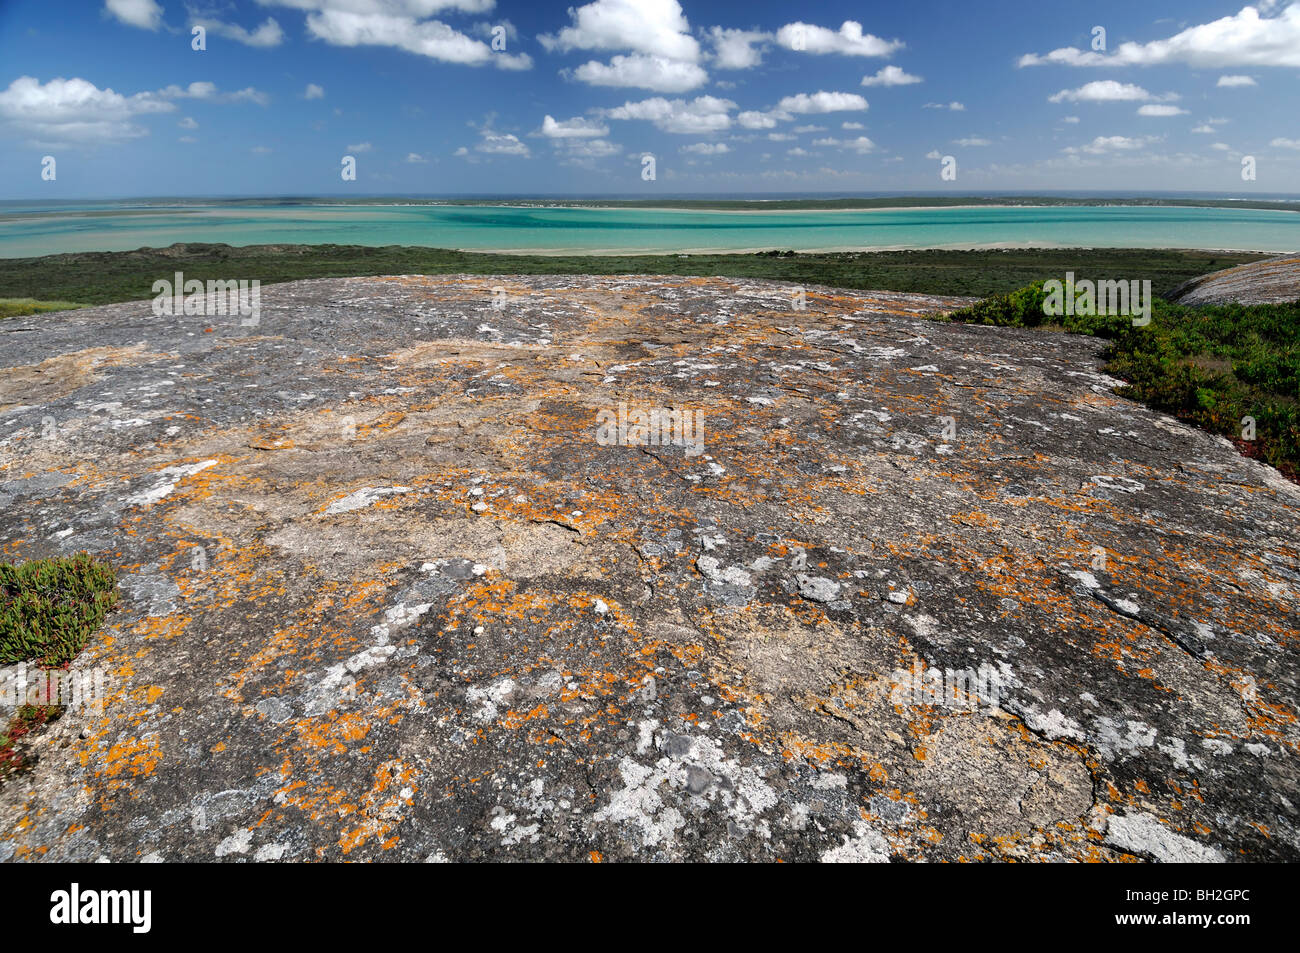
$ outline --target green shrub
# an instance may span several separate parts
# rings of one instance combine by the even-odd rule
[[[993,296],[949,315],[947,320],[1011,327],[1052,326],[1108,339],[1106,372],[1126,382],[1119,393],[1235,441],[1246,454],[1268,462],[1293,479],[1300,477],[1300,301],[1282,304],[1245,306],[1239,304],[1191,307],[1153,299],[1151,324],[1135,328],[1128,316],[1044,316],[1042,281],[1009,293]],[[1243,418],[1255,419],[1255,439],[1243,439]]]
[[[1061,328],[1069,332],[1106,337],[1116,336],[1131,319],[1125,317],[1108,315],[1048,315],[1044,308],[1049,295],[1045,290],[1045,281],[1039,281],[1007,293],[989,297],[951,314],[949,320],[961,322],[1008,327],[1036,327],[1047,326]]]
[[[1127,382],[1122,394],[1233,440],[1246,454],[1266,461],[1293,479],[1300,477],[1300,302],[1256,306],[1225,305],[1196,308],[1156,300],[1151,325],[1142,328],[1124,327],[1106,349],[1107,372]],[[1243,439],[1243,418],[1254,418],[1256,431],[1254,440]]]
[[[1010,327],[1033,327],[1044,323],[1042,304],[1046,296],[1043,290],[1043,282],[1037,282],[1023,288],[1007,293],[984,298],[972,305],[951,314],[949,319],[957,322]]]
[[[82,552],[74,557],[36,560],[19,565],[0,564],[0,665],[32,660],[43,667],[64,666],[81,651],[90,636],[118,601],[115,576],[111,568]]]

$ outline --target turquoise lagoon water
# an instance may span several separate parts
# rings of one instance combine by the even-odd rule
[[[1133,206],[1005,207],[790,211],[420,205],[238,204],[150,205],[106,202],[55,206],[10,203],[0,204],[0,257],[24,257],[66,252],[118,251],[183,242],[203,242],[242,245],[280,243],[432,246],[477,251],[513,251],[533,253],[624,253],[731,252],[779,248],[803,251],[902,248],[966,248],[990,246],[1204,248],[1283,252],[1300,250],[1300,212],[1255,209]]]

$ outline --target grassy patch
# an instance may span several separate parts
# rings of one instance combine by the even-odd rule
[[[1157,295],[1199,275],[1270,256],[1257,254],[1204,251],[1131,249],[1052,249],[928,250],[837,253],[775,253],[699,255],[558,256],[475,253],[414,246],[272,245],[237,247],[221,244],[186,244],[124,252],[66,254],[24,259],[0,259],[0,296],[53,298],[99,304],[152,298],[152,283],[182,270],[187,279],[258,279],[264,284],[309,278],[417,274],[639,274],[757,278],[845,288],[950,295],[986,296],[1006,293],[1044,276],[1073,271],[1101,278],[1150,279]]]
[[[30,298],[0,298],[0,319],[29,315],[39,313],[76,309],[86,306],[78,303],[62,301],[43,301]]]
[[[73,557],[35,560],[18,565],[0,564],[0,665],[31,661],[48,668],[64,666],[79,653],[92,633],[118,601],[115,576],[111,568],[83,553]]]
[[[1017,327],[1060,324],[1068,331],[1108,338],[1106,372],[1126,382],[1119,393],[1234,441],[1244,454],[1267,461],[1293,480],[1300,480],[1300,301],[1282,304],[1245,306],[1236,304],[1191,307],[1154,299],[1151,324],[1135,328],[1129,318],[1117,316],[1044,317],[1042,283],[1036,283],[1013,293],[995,296],[948,316],[947,320]],[[1245,417],[1255,421],[1254,437],[1246,436]]]

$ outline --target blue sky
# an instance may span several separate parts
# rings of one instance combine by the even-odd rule
[[[1300,193],[1300,1],[1099,0],[1089,3],[935,0],[882,3],[661,0],[598,0],[586,4],[529,0],[0,0],[0,199],[246,194],[495,193],[529,194],[941,190],[1182,190]],[[344,154],[356,158],[356,181],[340,178]],[[956,181],[939,177],[945,155],[956,161]],[[43,157],[56,159],[56,179],[41,179]],[[655,179],[642,179],[644,154],[655,156]],[[1242,159],[1254,158],[1256,180],[1242,180]],[[206,50],[192,49],[195,25],[205,29]]]

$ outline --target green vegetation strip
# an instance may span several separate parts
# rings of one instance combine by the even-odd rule
[[[1118,393],[1232,440],[1244,454],[1264,460],[1292,479],[1300,481],[1300,301],[1283,304],[1245,306],[1237,304],[1189,307],[1154,298],[1150,324],[1135,327],[1131,318],[1118,316],[1045,317],[1042,281],[1008,294],[995,296],[949,315],[945,320],[1002,326],[1055,328],[1108,339],[1106,372],[1127,383]],[[1253,435],[1246,417],[1255,422]]]
[[[489,254],[410,246],[274,245],[235,247],[222,244],[190,244],[125,252],[68,254],[22,259],[0,259],[0,296],[98,304],[151,299],[153,282],[182,270],[188,280],[258,280],[265,284],[311,278],[419,274],[643,274],[767,279],[844,288],[979,297],[1005,293],[1048,275],[1083,274],[1096,279],[1151,280],[1155,294],[1166,294],[1191,278],[1270,255],[1205,251],[1128,249],[1080,249],[930,250],[799,254],[777,251],[749,254],[612,256]]]
[[[0,563],[0,665],[31,661],[48,668],[65,666],[78,654],[119,599],[113,569],[83,553],[72,557],[36,560],[17,565]]]

